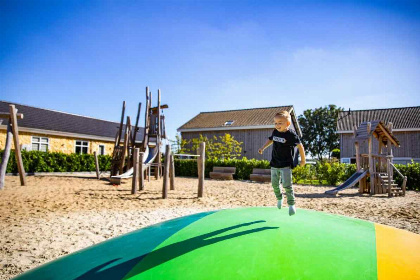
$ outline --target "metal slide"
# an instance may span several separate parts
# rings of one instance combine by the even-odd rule
[[[128,178],[132,177],[134,169],[132,167],[124,173],[119,175],[113,176],[111,177],[114,178]],[[158,149],[153,148],[152,147],[149,151],[149,147],[147,147],[143,158],[144,162],[142,162],[148,164],[148,160],[150,157],[150,151],[151,149],[152,150],[152,154],[155,152],[153,151]],[[153,158],[154,160],[154,157]],[[144,160],[145,159],[147,160]]]
[[[325,194],[330,194],[335,195],[340,191],[346,189],[355,185],[360,180],[366,176],[368,172],[368,170],[363,170],[363,169],[355,173],[341,185],[340,186],[336,188],[325,192]]]

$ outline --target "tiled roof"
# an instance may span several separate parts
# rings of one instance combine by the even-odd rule
[[[273,118],[275,114],[281,111],[285,110],[290,112],[293,106],[280,106],[276,107],[260,108],[234,110],[225,111],[203,112],[199,113],[199,114],[177,129],[180,130],[184,129],[205,128],[215,128],[226,127],[225,123],[229,121],[233,121],[230,127],[256,126],[269,125],[273,125]]]
[[[395,108],[383,109],[361,110],[349,111],[352,113],[348,116],[348,111],[340,112],[337,124],[337,131],[353,131],[354,125],[359,126],[361,123],[371,121],[377,120],[381,120],[384,124],[388,124],[390,121],[393,125],[393,129],[420,129],[420,106],[415,107],[411,107]]]
[[[18,120],[19,127],[45,130],[79,134],[102,137],[115,138],[118,131],[119,123],[108,121],[82,116],[52,110],[33,107],[4,101],[0,101],[0,112],[9,112],[9,104],[14,104],[18,111],[24,115],[23,119]],[[144,128],[140,128],[136,138],[138,141],[143,139]]]

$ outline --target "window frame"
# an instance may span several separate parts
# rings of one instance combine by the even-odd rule
[[[32,136],[31,134],[31,151],[33,151],[33,144],[38,144],[38,150],[34,150],[36,151],[47,152],[50,150],[50,144],[49,137],[39,136]],[[41,148],[41,146],[42,144],[47,145],[47,149],[46,151],[42,151]],[[41,140],[42,138],[47,139],[47,142],[45,143],[44,144]],[[39,138],[39,141],[37,142],[34,141],[34,138]]]
[[[98,147],[98,155],[105,155],[105,145],[103,144],[99,144]],[[101,153],[101,146],[103,149],[103,153]]]
[[[83,152],[83,148],[86,147],[87,149],[87,150],[86,154],[90,154],[89,153],[90,144],[89,141],[83,140],[77,139],[79,140],[75,140],[75,148],[74,153],[77,154],[82,154],[80,155],[84,154]],[[77,153],[77,147],[80,147],[81,148],[80,153]],[[87,144],[87,146],[85,146],[84,147],[83,142],[86,142]],[[80,141],[81,143],[81,145],[78,145],[77,142]]]
[[[341,163],[350,164],[351,164],[351,158],[341,158],[340,161]],[[347,162],[344,161],[345,159],[346,161]]]

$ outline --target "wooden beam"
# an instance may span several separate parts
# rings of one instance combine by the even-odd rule
[[[123,169],[125,162],[125,157],[128,144],[128,125],[130,121],[130,117],[128,115],[127,117],[127,121],[126,125],[125,134],[123,150],[122,154],[121,161],[119,169],[119,174],[121,174],[123,173]]]
[[[139,189],[140,191],[144,190],[144,181],[145,173],[147,168],[144,167],[144,152],[140,152],[139,157],[139,174],[138,178],[139,182]]]
[[[171,149],[169,143],[168,145],[167,143],[165,152],[164,171],[163,181],[162,198],[164,199],[168,198],[167,197],[170,173],[170,165],[171,153]]]
[[[200,156],[197,161],[198,166],[198,197],[203,197],[204,191],[204,187],[205,167],[205,142],[201,142],[199,148],[198,153]]]
[[[150,102],[151,96],[149,96],[149,89],[150,88],[146,87],[146,101],[145,120],[145,128],[144,133],[142,147],[143,145],[143,151],[145,151],[145,150],[148,145],[149,124],[150,124],[149,118],[151,117],[149,116],[150,110]]]
[[[100,179],[99,166],[98,160],[98,156],[96,151],[94,151],[95,164],[96,170],[97,179],[99,180]]]
[[[14,138],[15,150],[15,155],[16,157],[21,184],[23,187],[26,183],[25,176],[25,172],[22,159],[19,141],[19,133],[16,114],[17,112],[17,108],[16,110],[15,105],[9,105],[9,109],[11,117],[12,130]]]
[[[391,141],[394,146],[399,147],[398,143],[396,143],[393,137],[391,136],[393,135],[390,135],[384,127],[383,128],[381,124],[380,128],[381,127],[384,134],[388,139],[388,143],[389,142]],[[391,124],[390,122],[390,127],[391,129],[389,129],[392,134],[392,122]]]
[[[156,114],[158,109],[160,110],[169,108],[167,104],[163,105],[161,105],[160,108],[156,107],[151,108],[152,113],[155,114]]]
[[[160,114],[161,96],[161,92],[159,88],[158,91],[158,109],[159,109],[157,113],[158,114],[157,125],[157,131],[156,144],[158,151],[157,157],[156,158],[157,164],[157,168],[155,174],[155,178],[158,179],[161,177],[160,171],[161,161],[161,149],[160,145],[161,140],[160,129],[160,120],[161,116]]]
[[[175,174],[174,157],[174,156],[171,151],[171,155],[170,170],[170,190],[175,190],[175,181],[174,183]]]
[[[3,155],[2,160],[0,166],[0,190],[4,189],[4,184],[6,172],[7,167],[10,155],[11,145],[12,140],[13,136],[11,124],[9,119],[9,121],[7,125],[7,130],[6,141]]]
[[[122,131],[123,123],[125,112],[125,104],[126,104],[124,100],[123,103],[122,111],[120,124],[117,136],[115,143],[115,146],[119,146],[121,139],[121,135]]]
[[[132,148],[134,148],[136,139],[137,132],[139,128],[138,127],[139,120],[141,109],[141,107],[142,103],[139,103],[138,107],[138,111],[137,113],[135,126],[133,131],[132,132]]]
[[[376,175],[374,171],[374,164],[372,154],[372,136],[370,135],[368,139],[368,144],[369,160],[369,164],[370,182],[370,193],[372,196],[375,192],[374,186],[375,188],[375,177]]]
[[[139,162],[140,157],[139,152],[140,151],[139,148],[134,148],[133,153],[133,169],[132,186],[132,190],[131,194],[136,194],[139,184],[138,176],[142,173],[140,169],[138,168],[140,167]]]
[[[2,112],[0,112],[0,118],[9,119],[10,117],[10,113]],[[16,116],[17,119],[23,119],[24,115],[21,113],[17,113]]]

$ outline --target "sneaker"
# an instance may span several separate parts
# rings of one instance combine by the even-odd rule
[[[277,208],[280,209],[282,208],[282,205],[283,199],[279,200],[278,199]]]
[[[291,216],[295,214],[296,213],[296,209],[294,205],[290,205],[289,208],[289,216]]]

